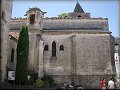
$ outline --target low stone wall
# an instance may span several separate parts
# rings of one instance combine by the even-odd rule
[[[112,75],[74,75],[76,76],[68,75],[63,75],[61,76],[57,75],[53,75],[55,76],[51,76],[54,78],[55,82],[55,83],[59,84],[63,84],[64,86],[64,83],[69,82],[72,84],[74,79],[74,85],[81,85],[86,89],[99,89],[100,87],[100,82],[102,79],[103,78],[107,79],[106,80],[106,86],[108,81],[109,81],[110,77],[112,77]]]

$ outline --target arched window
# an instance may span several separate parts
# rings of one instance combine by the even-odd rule
[[[12,47],[11,56],[11,62],[15,61],[14,60],[14,51],[15,51]]]
[[[44,51],[48,51],[49,47],[48,49],[48,45],[45,45],[44,47]]]
[[[60,51],[64,51],[64,46],[62,45],[60,45]]]
[[[56,42],[54,40],[52,43],[52,56],[55,57],[56,57]]]

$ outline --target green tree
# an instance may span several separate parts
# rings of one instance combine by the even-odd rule
[[[63,13],[59,15],[58,16],[58,17],[63,18],[68,17],[68,13]]]
[[[16,70],[15,79],[16,83],[22,84],[20,83],[26,83],[27,79],[27,68],[28,60],[29,46],[29,42],[28,27],[27,26],[23,26],[21,31],[20,32],[19,38],[17,46],[17,59]]]

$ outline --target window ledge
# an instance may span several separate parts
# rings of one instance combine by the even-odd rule
[[[52,55],[50,60],[57,60],[57,59],[56,55],[54,58]]]

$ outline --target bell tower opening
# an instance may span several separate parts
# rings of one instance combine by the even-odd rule
[[[42,30],[43,28],[43,19],[45,13],[47,13],[42,11],[38,8],[37,7],[33,8],[28,8],[30,9],[26,12],[25,16],[27,16],[27,25],[29,25],[31,29]]]
[[[30,15],[30,24],[34,24],[35,22],[35,14],[31,14],[33,15]]]

